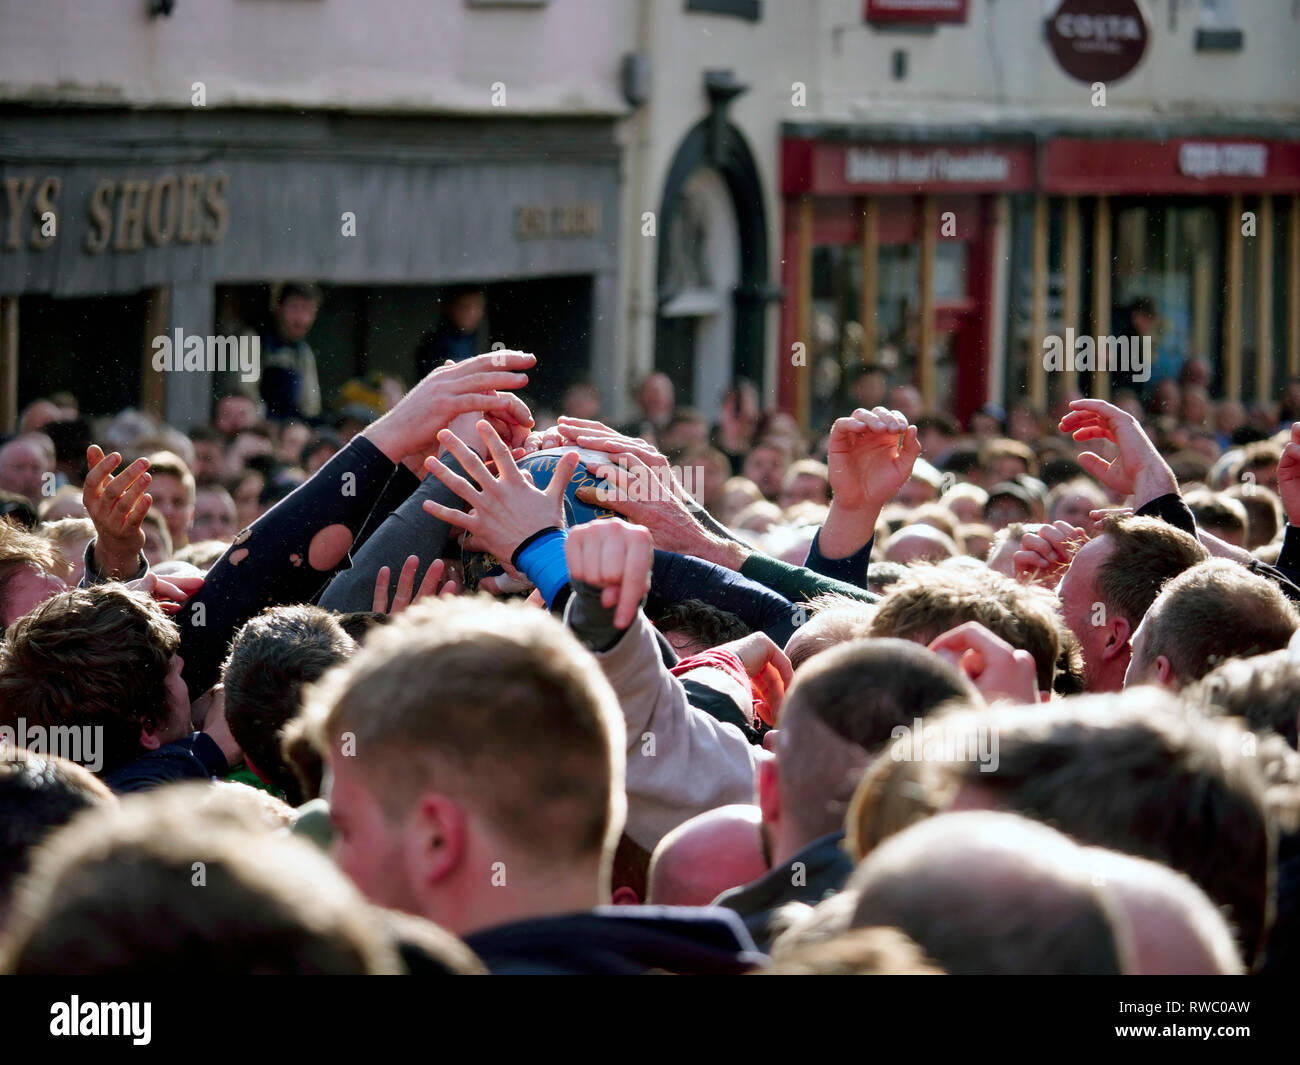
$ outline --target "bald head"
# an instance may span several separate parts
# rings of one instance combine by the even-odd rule
[[[0,490],[17,493],[33,500],[41,499],[45,473],[52,472],[52,458],[35,436],[17,437],[0,448]]]
[[[703,906],[710,904],[722,892],[760,878],[769,869],[762,837],[761,813],[757,806],[737,804],[718,808],[696,816],[676,828],[660,841],[652,858],[649,874],[648,902],[657,905]]]
[[[1240,975],[1244,968],[1230,928],[1208,896],[1187,877],[1156,862],[1100,848],[1086,848],[1087,859],[1092,871],[1093,883],[1103,888],[1123,914],[1130,938],[1133,975]]]
[[[1126,936],[1121,915],[1092,880],[1085,849],[1050,827],[1002,812],[965,812],[941,815],[919,823],[890,838],[861,862],[846,887],[857,896],[852,925],[898,927],[951,974],[1121,974]]]
[[[904,564],[919,561],[937,562],[958,555],[957,547],[951,538],[937,528],[922,523],[903,528],[889,538],[885,554],[886,561]]]

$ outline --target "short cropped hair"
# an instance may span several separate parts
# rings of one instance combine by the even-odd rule
[[[789,817],[809,841],[839,829],[863,767],[871,757],[892,740],[897,728],[911,728],[916,720],[949,703],[983,703],[974,686],[963,674],[932,652],[902,639],[856,640],[822,652],[800,670],[786,696],[777,744],[783,816]]]
[[[1103,520],[1101,530],[1112,547],[1108,557],[1097,569],[1096,582],[1097,594],[1108,612],[1126,618],[1135,630],[1167,581],[1209,557],[1209,553],[1195,537],[1157,518],[1128,516],[1119,518],[1109,517]]]
[[[921,819],[948,809],[962,786],[978,789],[1004,808],[1047,822],[1084,843],[1159,861],[1188,875],[1219,905],[1227,908],[1248,966],[1256,959],[1271,921],[1275,834],[1266,810],[1263,778],[1245,731],[1227,721],[1213,721],[1186,709],[1176,696],[1144,686],[1120,695],[1086,696],[1050,703],[954,714],[928,723],[927,746],[945,753],[967,751],[982,733],[998,737],[997,766],[956,758],[878,759],[860,782],[847,818],[847,844],[854,856],[866,855],[888,836]]]
[[[32,567],[64,578],[70,572],[67,563],[49,539],[0,519],[0,623],[7,614],[6,604],[8,583],[21,572]]]
[[[1165,656],[1180,686],[1198,679],[1228,659],[1256,655],[1285,648],[1300,624],[1300,614],[1275,583],[1227,559],[1214,559],[1199,564],[1170,580],[1147,613],[1145,638],[1137,642],[1134,665],[1139,676],[1144,675],[1158,656]]]
[[[234,638],[222,671],[226,718],[232,735],[261,778],[282,792],[291,805],[300,805],[305,799],[298,779],[281,750],[282,730],[301,710],[304,687],[322,677],[329,668],[345,660],[357,647],[331,613],[312,605],[295,605],[272,608],[246,622]]]
[[[624,821],[624,725],[618,700],[592,656],[560,622],[535,608],[472,597],[417,603],[376,633],[349,662],[334,669],[308,692],[309,721],[315,741],[327,758],[336,756],[344,732],[356,738],[351,764],[365,779],[388,817],[401,820],[421,794],[434,787],[469,806],[540,866],[611,855]]]
[[[193,504],[196,494],[196,484],[194,476],[186,462],[179,455],[169,451],[157,451],[147,456],[149,463],[149,472],[153,477],[160,474],[173,476],[182,482],[186,492],[188,502]]]

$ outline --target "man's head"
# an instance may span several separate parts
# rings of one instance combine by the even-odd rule
[[[63,578],[68,572],[68,567],[55,546],[45,537],[33,534],[0,519],[0,626],[9,626],[45,600],[67,588]]]
[[[957,546],[951,537],[942,531],[930,525],[922,523],[907,525],[889,537],[884,555],[885,561],[906,565],[916,562],[938,562],[948,558],[956,557],[959,553]]]
[[[1298,719],[1300,715],[1300,664],[1293,660],[1288,650],[1279,651],[1247,658],[1233,658],[1219,665],[1193,685],[1183,689],[1181,694],[1184,699],[1216,716],[1239,717],[1256,733],[1273,732],[1281,736],[1294,750],[1298,745]]]
[[[830,504],[830,486],[826,464],[810,459],[795,462],[786,473],[778,502],[783,507],[789,507],[801,502],[812,502],[820,504]]]
[[[900,639],[860,640],[826,650],[801,668],[785,699],[776,744],[776,761],[759,765],[758,789],[764,820],[771,828],[774,864],[784,861],[813,841],[842,828],[846,807],[862,772],[875,753],[892,740],[898,728],[910,729],[916,721],[948,702],[981,702],[972,684],[953,667],[928,650]]]
[[[761,811],[757,806],[739,804],[717,808],[695,816],[671,831],[656,846],[650,865],[647,903],[658,905],[706,906],[724,891],[758,879],[768,872]]]
[[[447,301],[445,313],[455,329],[462,333],[474,334],[478,329],[485,311],[485,293],[479,288],[461,288],[453,292]]]
[[[210,785],[173,785],[85,815],[54,835],[36,856],[30,876],[19,885],[0,971],[15,974],[242,976],[250,974],[382,974],[402,971],[383,920],[312,843],[272,833],[252,815],[235,808],[208,812]]]
[[[1196,680],[1231,658],[1251,656],[1284,649],[1300,624],[1300,614],[1276,584],[1227,559],[1214,559],[1202,562],[1170,580],[1148,610],[1133,637],[1131,660],[1125,677],[1125,687],[1151,682],[1176,690]]]
[[[1121,690],[1130,658],[1132,637],[1164,583],[1208,557],[1208,553],[1194,537],[1156,518],[1130,517],[1107,519],[1102,523],[1101,534],[1084,544],[1076,554],[1057,588],[1063,619],[1079,641],[1083,653],[1085,681],[1090,692]]]
[[[195,516],[196,486],[194,476],[181,458],[170,452],[157,452],[149,456],[151,482],[148,490],[153,500],[151,511],[157,511],[166,522],[173,549],[178,549],[189,543],[189,529]]]
[[[670,605],[655,620],[656,626],[681,659],[749,635],[752,630],[734,614],[698,599],[685,599]]]
[[[1244,968],[1230,928],[1211,900],[1189,878],[1157,862],[1093,846],[1085,850],[1094,885],[1102,887],[1124,917],[1132,949],[1130,974],[1136,975],[1240,975]]]
[[[789,459],[789,453],[782,442],[772,439],[765,439],[759,441],[746,456],[743,465],[743,474],[758,487],[766,499],[774,501],[779,497]]]
[[[1018,649],[1028,651],[1035,659],[1039,691],[1051,691],[1060,652],[1059,621],[1054,617],[1049,596],[1030,586],[1022,585],[989,569],[917,566],[890,588],[878,606],[871,624],[871,636],[891,636],[925,645],[966,621],[976,621]]]
[[[36,754],[23,750],[4,747],[0,749],[0,930],[5,926],[8,908],[14,888],[20,877],[28,871],[32,854],[51,832],[67,823],[80,812],[95,806],[115,804],[116,799],[106,786],[81,766],[56,755]]]
[[[239,530],[236,505],[228,490],[219,484],[210,484],[196,489],[193,517],[188,536],[189,542],[199,542],[209,540],[231,541]]]
[[[302,709],[302,691],[351,654],[356,646],[329,612],[309,605],[275,607],[248,621],[235,636],[222,671],[226,718],[232,735],[238,743],[251,769],[263,780],[283,793],[293,806],[305,801],[296,775],[281,750],[282,730]]]
[[[275,320],[278,334],[282,340],[294,344],[303,340],[314,324],[321,302],[321,292],[315,284],[302,282],[288,282],[280,288],[275,308]]]
[[[236,434],[253,426],[257,420],[257,406],[254,400],[241,393],[234,393],[223,397],[217,402],[213,420],[214,429],[228,438],[233,438]]]
[[[1123,918],[1093,881],[1084,849],[1053,829],[1008,813],[969,812],[941,815],[905,829],[872,852],[852,874],[845,892],[856,897],[852,927],[897,927],[951,975],[1122,974],[1125,970],[1129,951]]]
[[[644,379],[637,390],[637,402],[644,416],[657,426],[666,426],[672,415],[675,403],[675,390],[671,380],[666,373],[654,372]]]
[[[1146,687],[1119,695],[1085,696],[1047,704],[955,713],[928,723],[925,758],[878,759],[862,779],[847,817],[849,849],[857,858],[867,855],[888,836],[935,813],[971,809],[1011,810],[1048,823],[1083,843],[1158,861],[1187,875],[1218,905],[1227,908],[1247,965],[1253,964],[1271,920],[1274,831],[1266,810],[1264,784],[1253,738],[1240,727],[1187,711],[1173,696]],[[967,752],[984,750],[996,738],[996,762],[963,757]]]
[[[624,820],[624,726],[616,697],[589,654],[558,621],[530,607],[463,599],[418,604],[369,638],[361,652],[325,677],[307,697],[315,740],[328,761],[337,861],[375,902],[423,915],[460,935],[515,919],[589,907],[608,896],[609,863]]]
[[[106,772],[190,733],[190,708],[178,654],[179,635],[175,625],[152,599],[115,583],[64,592],[46,600],[11,626],[0,649],[0,723],[14,728],[20,718],[30,727],[90,726],[102,728],[97,772]]]
[[[797,670],[812,657],[832,647],[868,636],[874,609],[872,605],[850,597],[828,593],[817,597],[806,604],[805,609],[812,614],[789,638],[784,649],[793,669]]]
[[[21,436],[0,447],[0,490],[11,492],[24,496],[35,503],[40,500],[46,481],[46,475],[53,472],[52,456],[39,444],[39,437]]]
[[[1005,482],[1013,481],[1020,475],[1036,475],[1037,463],[1033,451],[1025,444],[1007,437],[987,441],[980,447],[979,462],[983,483],[986,488]]]
[[[1189,492],[1184,499],[1195,519],[1198,528],[1234,546],[1245,548],[1249,534],[1249,517],[1243,503],[1223,493],[1205,491]]]

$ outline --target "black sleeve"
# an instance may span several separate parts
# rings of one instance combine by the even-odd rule
[[[1195,537],[1197,533],[1194,516],[1179,493],[1168,493],[1151,500],[1135,511],[1138,516],[1159,518]]]
[[[806,616],[797,618],[794,604],[769,588],[728,569],[694,557],[656,550],[652,574],[652,582],[647,604],[647,614],[657,616],[669,606],[688,598],[696,598],[734,614],[754,631],[763,631],[781,647]]]
[[[269,606],[310,602],[346,559],[346,552],[329,568],[317,571],[309,562],[312,537],[330,525],[343,525],[356,539],[394,471],[394,464],[365,437],[357,435],[315,474],[241,533],[208,572],[204,585],[174,618],[181,633],[180,655],[184,661],[183,675],[192,701],[218,681],[221,664],[233,635],[244,622]]]
[[[371,610],[373,603],[374,588],[379,569],[386,565],[390,567],[390,603],[401,566],[410,555],[416,555],[421,559],[414,578],[416,589],[434,560],[441,557],[452,530],[448,524],[423,511],[423,501],[432,500],[451,508],[464,510],[467,505],[437,478],[431,475],[424,478],[395,510],[385,515],[376,532],[331,581],[318,601],[323,608],[343,612]],[[443,460],[449,469],[471,481],[459,462],[447,454]]]
[[[831,559],[821,554],[819,543],[820,527],[812,540],[804,565],[804,567],[822,575],[866,590],[868,586],[867,581],[867,571],[874,543],[874,534],[864,547],[852,555],[838,559]]]

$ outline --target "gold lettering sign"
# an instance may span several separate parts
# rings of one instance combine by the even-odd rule
[[[595,202],[583,202],[548,207],[540,205],[525,205],[515,208],[515,236],[520,240],[549,238],[572,238],[591,237],[599,234],[601,227],[600,203]]]
[[[164,173],[156,177],[123,179],[103,178],[94,183],[86,205],[86,227],[79,240],[87,254],[98,255],[111,248],[114,252],[130,253],[173,244],[221,244],[229,229],[228,178],[224,173]],[[43,229],[44,216],[60,214],[59,198],[64,184],[60,176],[6,178],[0,200],[6,215],[0,227],[0,251],[43,250],[53,246],[63,234],[62,222],[53,232]]]

